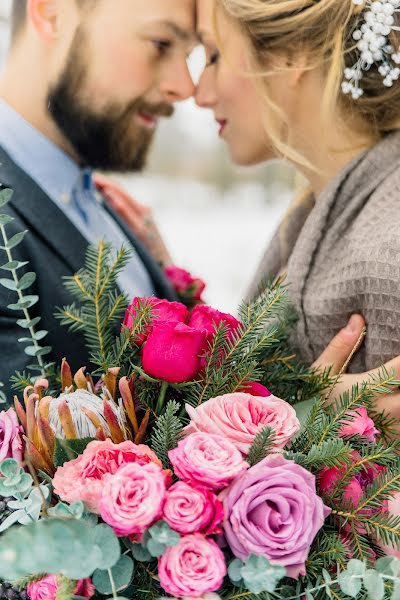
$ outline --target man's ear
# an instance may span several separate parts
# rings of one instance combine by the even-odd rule
[[[60,6],[60,0],[27,0],[27,17],[34,27],[38,35],[45,41],[50,42],[58,35],[59,22]]]

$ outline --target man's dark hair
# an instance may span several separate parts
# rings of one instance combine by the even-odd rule
[[[17,36],[18,36],[24,25],[26,18],[27,0],[13,0],[12,6],[11,17],[11,38],[14,43]]]

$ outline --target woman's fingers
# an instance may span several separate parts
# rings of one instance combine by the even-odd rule
[[[322,370],[331,367],[332,374],[339,374],[348,359],[355,348],[358,342],[362,340],[363,331],[365,330],[365,321],[361,315],[356,314],[352,315],[346,327],[339,331],[319,357],[312,365],[313,368]]]

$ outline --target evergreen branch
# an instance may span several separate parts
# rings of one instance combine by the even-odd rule
[[[248,455],[247,462],[252,466],[256,464],[262,460],[270,453],[274,446],[276,440],[276,436],[274,430],[270,427],[265,427],[257,434],[252,443]]]
[[[293,460],[308,470],[319,472],[321,468],[326,467],[331,468],[340,467],[351,463],[352,455],[352,448],[350,443],[340,438],[330,440],[326,440],[320,445],[313,444],[307,454],[299,452],[287,451],[284,456],[289,460]]]
[[[152,432],[150,445],[162,462],[165,469],[171,468],[171,464],[168,456],[168,452],[177,446],[183,430],[182,422],[177,415],[180,409],[180,405],[174,400],[168,401],[168,403],[163,414],[157,418],[157,420]]]
[[[374,502],[378,501],[379,503],[378,507],[382,506],[382,501],[389,499],[395,494],[393,493],[400,491],[400,469],[398,465],[395,473],[387,472],[378,476],[371,486],[368,487],[365,493],[365,498],[355,509],[355,514],[360,515],[361,511],[367,507],[375,506]]]

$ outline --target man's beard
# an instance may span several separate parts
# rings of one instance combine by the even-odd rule
[[[98,169],[120,171],[139,171],[144,168],[155,131],[135,123],[135,116],[140,112],[157,116],[170,116],[174,113],[172,106],[168,104],[151,105],[140,99],[136,99],[128,105],[122,106],[116,103],[106,103],[100,114],[89,107],[90,98],[83,100],[88,69],[82,57],[89,56],[89,50],[83,31],[78,30],[72,43],[68,59],[57,83],[50,88],[47,100],[48,110],[56,124],[76,152],[82,164]]]

